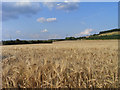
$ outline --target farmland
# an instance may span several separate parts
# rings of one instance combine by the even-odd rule
[[[17,45],[13,45],[3,46],[2,49],[2,64],[3,62],[2,69],[2,82],[3,88],[19,88],[17,87],[24,88],[32,88],[30,87],[37,88],[93,88],[91,87],[98,88],[117,88],[118,86],[118,40],[78,40],[74,41],[65,41],[55,42],[52,44],[45,44]]]

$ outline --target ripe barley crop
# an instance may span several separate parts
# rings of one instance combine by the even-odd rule
[[[3,46],[3,50],[2,61],[3,64],[2,69],[3,69],[2,76],[2,80],[3,88],[15,88],[19,87],[24,88],[61,88],[112,88],[117,88],[118,86],[118,41],[116,40],[107,40],[91,41],[84,40],[82,41],[66,41],[56,42],[52,44],[47,44],[21,45],[7,46]]]

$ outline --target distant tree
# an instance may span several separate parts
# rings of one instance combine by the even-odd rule
[[[21,41],[18,39],[16,39],[16,41]]]
[[[97,36],[99,34],[94,34],[91,36]]]
[[[76,38],[74,37],[67,37],[64,39],[69,40],[76,40]]]

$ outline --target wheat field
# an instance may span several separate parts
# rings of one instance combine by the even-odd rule
[[[55,42],[52,44],[41,44],[21,45],[14,45],[2,46],[2,87],[5,88],[57,88],[117,88],[118,86],[118,41],[116,40],[78,40],[76,41],[65,41]]]

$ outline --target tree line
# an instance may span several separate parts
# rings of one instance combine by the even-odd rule
[[[2,44],[5,45],[11,45],[24,44],[32,44],[45,43],[52,43],[54,41],[50,40],[27,40],[29,41],[25,40],[21,40],[18,39],[14,40],[2,41]]]
[[[117,35],[110,35],[98,36],[101,34],[111,32],[115,32],[120,31],[120,29],[111,29],[113,30],[103,31],[98,34],[94,34],[87,37],[83,36],[85,37],[67,37],[64,39],[57,39],[43,40],[20,40],[18,39],[14,40],[2,41],[2,44],[5,45],[10,45],[23,44],[33,44],[46,43],[52,43],[58,41],[72,40],[100,40],[113,39],[120,39],[120,35],[119,34]]]
[[[120,29],[111,29],[113,30],[102,31],[98,34],[102,34],[112,32],[116,32],[120,31]]]
[[[94,40],[103,39],[101,40],[110,39],[120,39],[120,34],[114,35],[110,35],[98,36],[101,34],[108,33],[112,32],[110,33],[114,32],[118,32],[119,31],[120,33],[120,29],[111,29],[113,30],[103,31],[99,32],[99,34],[94,34],[87,37],[76,37],[78,38],[72,37],[66,37],[65,40],[83,40],[81,39],[90,40]]]

